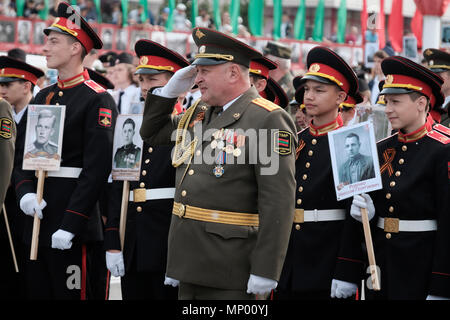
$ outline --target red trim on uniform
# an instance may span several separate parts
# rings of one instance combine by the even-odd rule
[[[23,180],[21,181],[17,184],[15,189],[17,190],[21,184],[25,183],[26,182],[32,182],[32,180]]]
[[[84,218],[88,219],[89,217],[78,212],[72,210],[66,209],[66,211],[72,213],[82,216]]]
[[[425,124],[418,129],[410,133],[406,134],[404,134],[399,131],[398,136],[398,141],[405,143],[408,143],[417,141],[424,137],[428,132],[428,126],[426,122]]]
[[[110,271],[108,270],[107,272],[106,285],[105,300],[108,300],[109,298],[109,294],[110,280],[111,274],[110,276]]]
[[[357,288],[355,298],[355,300],[359,300],[359,288]]]
[[[67,89],[72,88],[90,79],[89,74],[87,69],[83,69],[85,70],[81,73],[71,78],[63,80],[58,79],[57,86],[61,89]]]
[[[433,125],[435,122],[433,118],[429,112],[426,119],[426,127],[428,131],[431,131],[433,129]]]
[[[312,120],[309,127],[310,133],[314,136],[320,136],[325,135],[329,132],[337,129],[343,126],[343,121],[340,114],[338,114],[337,118],[329,123],[326,124],[318,127],[314,126]]]
[[[108,231],[119,231],[119,228],[113,227],[109,228],[105,228],[105,232]]]
[[[450,277],[450,274],[438,272],[432,272],[432,274],[440,275],[445,276],[446,276]]]
[[[388,83],[384,83],[383,88],[395,87],[398,88],[408,88],[426,95],[430,99],[430,103],[434,106],[434,100],[435,98],[433,94],[432,88],[426,83],[417,78],[399,74],[387,75],[387,79],[393,80]],[[418,87],[418,89],[411,88],[410,86]]]
[[[82,269],[81,280],[80,299],[82,300],[86,300],[86,276],[87,272],[86,267],[86,245],[82,245]]]
[[[35,85],[37,81],[37,77],[32,73],[21,69],[13,68],[4,68],[3,67],[1,76],[4,77],[10,77],[22,79],[30,81]]]
[[[94,45],[93,41],[89,35],[76,23],[72,20],[69,21],[67,18],[62,17],[58,17],[51,26],[54,27],[61,29],[61,30],[66,32],[68,31],[63,29],[67,28],[70,31],[71,35],[75,37],[85,48],[87,52],[90,52]]]
[[[255,61],[251,61],[250,63],[250,67],[249,68],[251,69],[250,72],[251,73],[262,76],[263,77],[267,80],[269,76],[269,68],[266,66],[262,64]],[[252,72],[252,70],[259,71],[258,73],[254,72]]]
[[[358,263],[364,263],[364,262],[359,260],[347,258],[341,257],[337,257],[337,259],[351,262]]]

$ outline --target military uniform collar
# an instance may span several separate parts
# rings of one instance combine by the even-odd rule
[[[83,69],[85,70],[81,73],[71,78],[64,80],[62,80],[58,79],[57,86],[61,89],[67,89],[72,88],[90,79],[89,74],[87,69]]]
[[[410,133],[406,134],[403,134],[400,130],[398,133],[398,139],[400,142],[407,143],[416,141],[424,137],[428,132],[427,125],[425,124],[418,129]]]
[[[309,130],[312,136],[320,136],[325,135],[329,132],[337,129],[343,126],[343,121],[340,114],[338,114],[337,118],[331,122],[321,126],[317,127],[313,125],[313,122],[310,123]]]

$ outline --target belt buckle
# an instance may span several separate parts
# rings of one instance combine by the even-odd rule
[[[137,188],[133,190],[133,202],[145,202],[146,200],[146,189],[144,188]]]
[[[401,221],[397,218],[384,218],[384,230],[385,232],[394,233],[398,233],[399,231],[399,221]]]
[[[181,218],[183,218],[184,217],[186,212],[186,208],[184,204],[178,204],[178,206],[175,211],[176,211],[175,214]]]
[[[304,209],[295,209],[294,219],[294,223],[304,223]]]

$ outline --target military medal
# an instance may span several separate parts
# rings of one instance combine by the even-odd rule
[[[235,157],[239,157],[240,156],[242,152],[241,151],[239,148],[237,148],[233,150],[233,154]]]
[[[218,164],[214,167],[213,172],[213,174],[217,177],[215,178],[219,178],[224,174],[224,170],[223,163],[224,165],[226,160],[226,156],[225,152],[222,151],[221,150],[216,158],[216,163]]]
[[[213,170],[213,174],[218,178],[220,178],[224,173],[224,168],[220,165],[216,165],[218,166],[215,166]]]

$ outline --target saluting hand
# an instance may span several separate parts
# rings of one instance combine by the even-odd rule
[[[174,74],[170,79],[165,86],[161,88],[161,90],[158,95],[168,98],[174,98],[178,97],[182,94],[190,90],[194,84],[195,79],[197,74],[197,70],[195,66],[190,65],[186,67],[181,69],[174,73]]]

